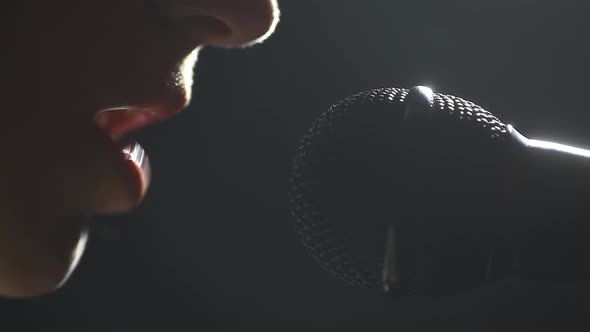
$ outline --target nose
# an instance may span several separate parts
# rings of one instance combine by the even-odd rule
[[[278,21],[279,12],[276,0],[161,0],[166,9],[167,16],[176,23],[181,24],[200,43],[215,46],[225,47],[246,46],[262,41],[272,33]]]

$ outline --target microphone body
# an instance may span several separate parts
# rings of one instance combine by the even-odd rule
[[[590,250],[586,203],[590,197],[590,151],[553,143],[527,139],[512,127],[472,102],[453,96],[435,93],[424,86],[410,89],[384,88],[361,92],[334,105],[316,121],[303,138],[291,168],[291,210],[296,219],[296,228],[308,250],[331,273],[359,287],[383,288],[401,295],[446,295],[505,278],[570,281],[590,281],[590,269],[584,264]]]

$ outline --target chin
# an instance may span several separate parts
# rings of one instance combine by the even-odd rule
[[[28,298],[48,294],[58,289],[68,280],[78,263],[86,245],[88,235],[87,228],[77,231],[78,235],[66,239],[52,239],[47,242],[60,241],[55,247],[46,247],[35,245],[30,245],[26,248],[27,243],[15,249],[21,251],[0,259],[6,261],[1,264],[0,277],[0,296],[8,298]]]

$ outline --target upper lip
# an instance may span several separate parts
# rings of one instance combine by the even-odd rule
[[[119,141],[123,136],[131,132],[170,117],[177,113],[185,107],[187,103],[186,98],[173,98],[173,100],[163,103],[115,107],[104,109],[96,113],[94,117],[96,123],[109,137],[115,141]]]

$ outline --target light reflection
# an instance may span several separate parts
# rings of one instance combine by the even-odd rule
[[[590,157],[590,150],[580,148],[566,145],[558,143],[526,138],[510,125],[508,125],[508,130],[515,138],[526,146],[548,150],[557,151],[567,153],[574,155],[585,157]]]

